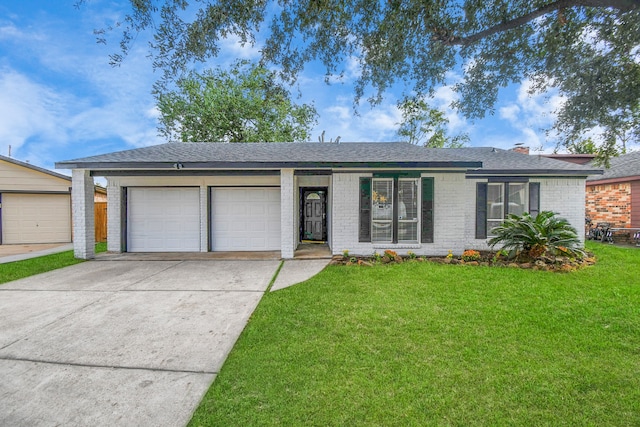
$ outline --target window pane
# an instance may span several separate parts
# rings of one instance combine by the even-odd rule
[[[419,215],[418,198],[418,179],[400,179],[398,182],[398,198],[399,202],[398,209],[398,242],[418,242]]]
[[[524,183],[508,183],[509,193],[508,213],[511,214],[522,215],[523,213],[528,211],[528,199],[527,192],[528,184]]]
[[[398,198],[399,202],[398,211],[398,220],[418,220],[418,181],[414,179],[410,180],[399,180],[399,191]]]
[[[493,229],[498,226],[502,224],[503,220],[488,220],[487,223],[487,230],[488,236],[494,236],[494,234],[492,232]]]
[[[406,222],[403,221],[398,223],[398,241],[407,241],[416,242],[418,238],[417,234],[418,228],[418,222],[414,221]]]
[[[391,242],[393,237],[392,227],[393,211],[393,179],[374,179],[372,182],[372,242]]]
[[[372,182],[372,220],[392,220],[393,210],[393,180],[389,179],[374,179]]]
[[[391,221],[387,222],[373,221],[372,224],[372,242],[392,242],[392,225]]]
[[[498,220],[501,222],[504,217],[503,184],[499,183],[489,183],[487,190],[487,218],[490,220]],[[488,220],[488,230],[492,229],[491,228]]]

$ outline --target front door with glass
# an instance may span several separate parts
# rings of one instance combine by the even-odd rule
[[[326,190],[302,190],[302,240],[317,241],[326,241]]]

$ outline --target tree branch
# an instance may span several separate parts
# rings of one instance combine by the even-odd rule
[[[445,30],[435,29],[432,39],[451,46],[455,45],[468,46],[494,34],[510,30],[521,26],[539,17],[558,10],[578,6],[600,8],[612,8],[624,12],[640,9],[640,0],[558,0],[541,7],[527,14],[502,23],[467,37],[462,37],[451,35]]]

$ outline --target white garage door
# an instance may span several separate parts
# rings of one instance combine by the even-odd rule
[[[2,244],[44,243],[65,243],[71,241],[71,221],[70,196],[65,194],[21,194],[3,193],[1,202],[2,228]]]
[[[280,188],[214,188],[211,195],[212,229],[212,251],[256,251],[281,250],[280,225]]]
[[[187,252],[200,251],[200,205],[199,188],[129,188],[127,198],[127,230],[128,236],[126,249],[130,252]]]

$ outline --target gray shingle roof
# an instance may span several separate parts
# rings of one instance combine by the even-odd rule
[[[592,176],[587,179],[588,181],[592,181],[622,178],[636,176],[640,176],[640,150],[616,157],[610,159],[610,168],[604,170],[604,174],[600,176]]]
[[[92,167],[103,168],[136,165],[142,168],[153,164],[170,163],[196,164],[196,167],[226,167],[224,165],[256,167],[287,163],[298,164],[303,163],[318,166],[349,163],[358,164],[369,163],[373,164],[386,163],[427,163],[442,167],[450,163],[462,167],[473,167],[468,159],[461,158],[446,150],[427,149],[406,143],[287,143],[168,143],[159,145],[60,162],[55,165],[59,168]]]
[[[247,143],[243,144],[205,143],[168,143],[159,145],[58,162],[56,168],[84,168],[96,170],[121,169],[166,169],[177,163],[183,164],[185,168],[203,169],[210,168],[227,168],[262,169],[286,167],[328,168],[333,167],[402,167],[433,168],[451,167],[469,169],[479,173],[554,173],[585,176],[594,172],[594,168],[536,156],[530,156],[510,151],[488,148],[431,149],[404,143]]]
[[[583,173],[587,175],[591,173],[600,173],[599,168],[595,168],[590,165],[581,165],[550,158],[539,155],[528,155],[509,150],[505,150],[489,147],[464,147],[466,148],[450,149],[453,153],[461,157],[478,160],[483,163],[481,174],[496,173],[499,171],[521,171],[519,172],[529,171],[533,173],[546,171],[550,173],[561,173],[564,171],[574,173]]]

